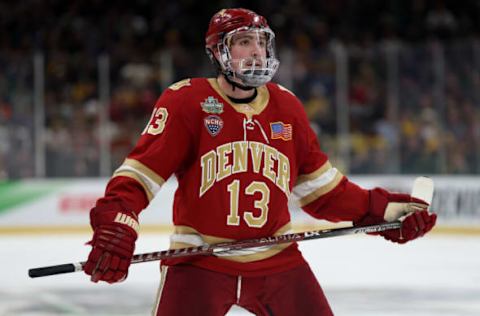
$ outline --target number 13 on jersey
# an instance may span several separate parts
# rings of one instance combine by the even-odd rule
[[[264,182],[256,181],[252,181],[245,189],[245,195],[253,195],[256,193],[260,193],[260,198],[255,200],[254,204],[254,208],[260,210],[259,215],[255,216],[253,211],[245,211],[243,214],[243,219],[249,227],[260,228],[264,226],[267,222],[269,209],[268,206],[270,199],[270,190]],[[239,226],[241,219],[239,215],[239,204],[240,184],[240,180],[233,180],[227,187],[227,189],[230,194],[230,210],[227,219],[227,225],[234,226]],[[258,214],[258,210],[254,213]]]
[[[165,127],[166,121],[168,117],[168,112],[166,108],[162,107],[154,109],[150,118],[149,122],[141,134],[142,135],[146,134],[147,133],[151,135],[157,135],[162,133]]]

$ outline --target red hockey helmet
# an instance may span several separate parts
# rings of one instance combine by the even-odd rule
[[[279,62],[275,56],[274,34],[268,25],[267,20],[263,17],[250,10],[241,8],[233,8],[231,9],[224,9],[218,12],[211,18],[208,30],[205,37],[207,53],[211,60],[218,65],[219,69],[228,79],[239,78],[246,87],[257,87],[270,81],[278,68]],[[255,63],[240,62],[241,66],[240,71],[235,72],[232,67],[232,59],[229,45],[231,37],[240,32],[255,32],[260,33],[265,36],[266,42],[266,59],[262,61],[262,66],[259,66]],[[218,53],[219,58],[215,58],[215,53]]]

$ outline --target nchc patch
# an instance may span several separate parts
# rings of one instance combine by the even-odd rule
[[[204,118],[204,124],[207,130],[211,136],[217,136],[221,130],[224,124],[223,120],[218,116],[216,115],[208,115],[210,116]]]

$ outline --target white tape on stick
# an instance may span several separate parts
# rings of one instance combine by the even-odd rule
[[[433,196],[434,188],[434,184],[432,179],[427,177],[417,177],[414,181],[414,183],[412,189],[411,196],[419,199],[423,200],[428,203],[431,204]]]

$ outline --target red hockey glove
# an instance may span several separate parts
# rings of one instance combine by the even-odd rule
[[[404,243],[422,236],[434,227],[436,220],[436,214],[430,214],[427,210],[429,204],[422,200],[412,197],[407,194],[391,193],[381,188],[377,188],[370,191],[370,202],[369,213],[362,219],[354,224],[359,226],[376,224],[398,220],[402,220],[402,229],[390,230],[378,233],[386,239],[398,243]]]
[[[90,275],[93,282],[104,281],[110,283],[120,282],[126,279],[135,247],[135,242],[137,238],[138,223],[136,214],[131,212],[99,211],[94,208],[90,213],[91,223],[94,233],[92,240],[88,244],[92,244],[92,249],[84,268],[84,272],[88,275]]]
[[[402,221],[402,226],[400,229],[390,230],[385,231],[380,233],[381,236],[390,241],[402,244],[415,239],[422,236],[426,233],[432,229],[435,224],[436,220],[436,214],[429,214],[427,210],[420,211],[414,212],[406,216]]]

